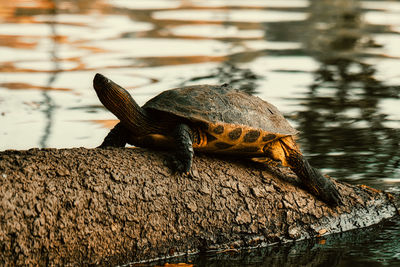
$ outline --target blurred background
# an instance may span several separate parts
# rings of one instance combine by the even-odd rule
[[[93,74],[100,72],[127,89],[141,105],[163,90],[186,85],[209,83],[213,84],[230,83],[235,87],[260,97],[276,105],[300,132],[299,143],[313,165],[335,178],[352,183],[363,183],[392,192],[400,192],[400,1],[313,0],[60,0],[0,0],[0,150],[39,147],[97,147],[116,122],[113,115],[102,107],[92,87]],[[400,227],[397,223],[393,229],[389,227],[387,239],[380,243],[393,245],[383,257],[381,245],[377,245],[378,261],[372,256],[366,257],[376,264],[400,260],[400,249],[391,238],[400,236]],[[372,246],[376,243],[375,239],[367,241]]]

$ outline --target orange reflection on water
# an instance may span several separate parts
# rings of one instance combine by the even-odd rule
[[[21,40],[20,37],[16,36],[6,35],[0,35],[0,46],[4,46],[9,47],[21,49],[31,49],[35,47],[36,45],[36,43],[30,42],[25,40]]]
[[[14,22],[29,22],[32,14],[23,10],[35,10],[37,13],[37,10],[43,10],[54,9],[55,7],[54,1],[42,0],[15,0],[11,1],[7,0],[0,0],[0,17],[3,21]]]
[[[0,83],[0,87],[4,87],[9,89],[18,90],[23,90],[34,89],[48,91],[46,90],[65,91],[71,91],[71,89],[65,88],[61,88],[45,86],[38,86],[26,83],[18,82],[12,82],[10,83]]]

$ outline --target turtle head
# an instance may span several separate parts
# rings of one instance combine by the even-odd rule
[[[103,75],[97,72],[93,80],[93,84],[96,91],[104,86],[110,82],[113,82]]]
[[[136,111],[140,111],[141,109],[134,100],[131,96],[128,91],[111,80],[105,77],[104,75],[97,73],[94,78],[93,82],[93,86],[100,101],[105,107],[115,115],[124,123],[129,120],[129,117],[132,116],[132,110]]]
[[[96,92],[98,97],[104,106],[112,112],[113,112],[114,107],[113,103],[117,102],[125,101],[129,102],[133,101],[134,102],[132,98],[128,92],[123,88],[114,82],[103,75],[97,72],[93,80],[93,86]]]
[[[133,132],[135,132],[139,135],[144,135],[152,130],[151,127],[152,122],[143,109],[136,103],[127,90],[117,84],[103,75],[98,73],[97,73],[93,80],[93,86],[100,101],[103,105],[117,117],[126,128]]]

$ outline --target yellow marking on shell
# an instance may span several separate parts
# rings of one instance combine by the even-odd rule
[[[285,135],[274,133],[269,133],[262,130],[242,125],[218,124],[209,123],[208,129],[199,131],[200,135],[201,144],[194,146],[197,150],[216,153],[241,154],[259,156],[264,154],[263,150],[265,145],[285,136]],[[233,138],[228,135],[233,131],[237,131],[238,127],[242,130],[238,138]],[[212,135],[216,140],[207,140],[207,135]],[[263,138],[269,134],[276,137],[269,139]]]

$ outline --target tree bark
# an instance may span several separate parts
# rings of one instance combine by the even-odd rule
[[[195,155],[192,173],[187,177],[171,173],[167,166],[170,155],[166,152],[159,152],[136,148],[131,149],[125,148],[95,149],[76,148],[72,149],[33,149],[26,151],[0,151],[0,265],[9,264],[121,264],[208,250],[241,247],[256,247],[283,241],[307,238],[368,226],[398,214],[393,198],[388,194],[370,188],[335,182],[343,196],[344,206],[330,208],[303,189],[293,173],[286,168],[272,169],[253,162],[236,159],[224,159],[213,156]]]

